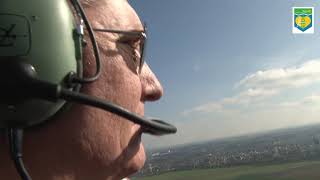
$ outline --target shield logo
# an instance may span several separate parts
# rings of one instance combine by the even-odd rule
[[[308,29],[312,27],[312,15],[295,15],[295,27],[302,31],[303,32],[304,32]]]
[[[293,33],[313,33],[314,31],[314,16],[313,7],[294,7],[293,10]]]

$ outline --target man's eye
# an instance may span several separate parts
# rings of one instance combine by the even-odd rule
[[[120,36],[117,41],[119,43],[126,45],[128,45],[133,48],[135,47],[135,44],[140,40],[137,38],[130,37],[124,36]]]
[[[141,38],[129,38],[123,37],[122,39],[122,37],[118,39],[117,42],[124,45],[129,49],[126,50],[130,51],[130,53],[132,56],[133,60],[136,65],[139,65],[140,61],[139,63],[140,56],[141,56],[139,47],[140,39]]]
[[[140,38],[141,37],[135,36],[129,36],[129,35],[127,36],[123,35],[125,36],[120,36],[117,41],[120,43],[130,44],[134,44],[138,42],[139,42]]]

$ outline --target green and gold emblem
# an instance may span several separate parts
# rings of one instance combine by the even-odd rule
[[[309,29],[312,28],[313,24],[313,8],[294,8],[294,26],[303,32],[304,32]]]

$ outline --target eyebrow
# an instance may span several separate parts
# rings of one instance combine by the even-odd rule
[[[124,34],[137,35],[142,35],[140,34],[145,32],[143,30],[139,31],[138,30],[130,31],[117,30],[107,29],[93,28],[93,31],[103,32],[116,33]]]
[[[122,35],[122,38],[130,38],[130,39],[133,38],[145,38],[143,39],[147,38],[146,32],[144,30],[142,31],[143,30],[129,31],[119,30],[109,29],[93,28],[93,31],[102,32],[113,33],[117,33]],[[117,39],[120,40],[121,38]]]

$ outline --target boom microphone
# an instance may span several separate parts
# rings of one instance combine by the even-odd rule
[[[22,61],[14,61],[8,60],[4,60],[0,62],[0,81],[4,87],[0,89],[0,102],[13,102],[18,103],[29,98],[35,98],[55,102],[59,100],[87,105],[102,109],[118,115],[142,126],[143,132],[155,135],[161,135],[174,133],[178,130],[174,126],[157,119],[148,119],[130,111],[122,107],[107,101],[78,92],[73,91],[62,86],[61,85],[48,82],[38,79],[36,71],[33,66]],[[10,122],[10,126],[24,126],[24,124],[20,122]]]

